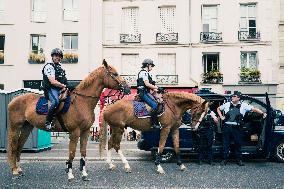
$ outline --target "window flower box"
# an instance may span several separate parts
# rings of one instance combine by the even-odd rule
[[[205,83],[215,84],[222,83],[223,81],[223,74],[218,70],[213,70],[211,71],[210,71],[206,73],[202,74],[202,82]]]
[[[45,62],[45,55],[42,53],[37,53],[39,54],[32,52],[29,54],[29,57],[28,62],[31,64],[44,64]]]
[[[2,52],[0,52],[0,64],[4,64],[4,53]]]
[[[240,82],[249,83],[260,83],[261,81],[260,76],[261,78],[261,74],[260,71],[255,68],[241,68],[240,77]]]
[[[78,63],[78,54],[70,52],[66,53],[64,53],[62,61],[62,63]]]

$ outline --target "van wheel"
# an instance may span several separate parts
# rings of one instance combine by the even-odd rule
[[[173,161],[175,156],[175,152],[172,150],[164,150],[161,157],[161,163],[169,163]],[[153,149],[152,148],[151,153],[153,160],[157,159],[156,158],[157,153],[157,149]]]
[[[274,149],[274,155],[275,159],[279,162],[284,163],[284,140],[280,140],[282,141],[278,142]]]

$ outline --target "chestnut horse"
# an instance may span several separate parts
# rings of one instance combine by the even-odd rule
[[[175,152],[178,160],[177,164],[180,166],[181,170],[185,170],[186,168],[181,161],[180,157],[179,142],[179,127],[181,124],[181,118],[186,110],[191,109],[192,113],[192,126],[198,127],[199,124],[208,108],[208,103],[203,99],[197,95],[183,92],[178,93],[176,92],[163,93],[163,99],[165,103],[165,111],[159,118],[162,128],[160,132],[160,136],[158,152],[155,162],[155,164],[159,173],[163,174],[165,173],[160,164],[161,156],[163,152],[167,138],[171,130]],[[131,169],[120,148],[121,139],[125,127],[128,126],[136,130],[145,131],[151,130],[151,123],[149,118],[138,118],[134,115],[133,100],[122,99],[106,107],[103,112],[103,127],[101,128],[100,155],[102,155],[103,149],[106,148],[107,152],[107,158],[106,160],[109,165],[110,170],[114,169],[115,167],[111,160],[110,149],[114,148],[123,161],[126,172],[131,172]],[[107,125],[111,126],[112,132],[109,140],[107,143]]]
[[[130,93],[130,89],[123,78],[119,75],[114,67],[108,65],[104,59],[103,65],[91,72],[71,93],[71,104],[68,112],[60,115],[69,134],[69,158],[66,163],[68,176],[68,181],[74,178],[72,171],[72,163],[74,158],[79,137],[80,137],[80,151],[81,155],[80,164],[80,169],[82,172],[83,181],[87,179],[87,173],[85,167],[86,149],[90,128],[95,120],[94,109],[104,88],[117,89],[128,94]],[[20,159],[21,151],[30,133],[34,127],[45,130],[45,125],[46,115],[40,115],[35,112],[36,108],[36,103],[41,96],[33,93],[27,93],[13,99],[8,106],[9,121],[8,138],[8,162],[12,170],[13,178],[17,178],[22,173],[22,169],[20,167]],[[56,127],[51,131],[64,131],[59,122],[57,116],[54,121]]]

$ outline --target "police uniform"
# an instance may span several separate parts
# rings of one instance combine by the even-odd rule
[[[49,80],[48,77],[52,76],[56,78],[54,79],[65,85],[67,85],[67,80],[66,76],[65,71],[61,66],[61,64],[49,63],[47,63],[43,68],[42,72],[43,78],[43,85],[45,96],[50,100],[51,104],[47,116],[47,122],[52,122],[57,106],[58,108],[59,102],[59,97],[61,88],[57,87],[52,85]]]
[[[216,115],[213,111],[209,110],[206,115],[202,120],[198,129],[197,132],[199,136],[198,157],[199,163],[201,163],[201,161],[207,157],[208,162],[211,164],[212,164],[213,157],[213,153],[212,149],[214,138],[214,126],[215,124],[214,119],[217,119]]]
[[[234,142],[235,146],[235,154],[238,161],[242,161],[241,144],[241,130],[240,126],[243,118],[246,112],[251,111],[253,107],[252,106],[242,102],[243,103],[240,102],[236,105],[231,102],[228,102],[220,106],[220,110],[225,112],[225,117],[224,124],[222,129],[223,137],[223,155],[224,161],[228,160],[227,159],[229,154],[229,150],[231,139],[232,138]]]

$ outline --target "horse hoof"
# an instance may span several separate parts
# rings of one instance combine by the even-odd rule
[[[86,176],[82,176],[82,180],[85,181],[90,181],[90,179]]]
[[[12,176],[12,180],[15,180],[20,179],[21,176],[19,174],[15,174],[13,175]]]
[[[165,175],[165,171],[161,170],[163,171],[158,171],[160,170],[156,171],[161,175]]]
[[[115,170],[116,166],[114,165],[110,165],[109,168],[110,172],[111,171]]]
[[[131,173],[131,168],[125,168],[125,172],[127,173]]]
[[[186,169],[187,168],[183,165],[181,165],[180,169],[182,170],[180,171],[185,171]]]

